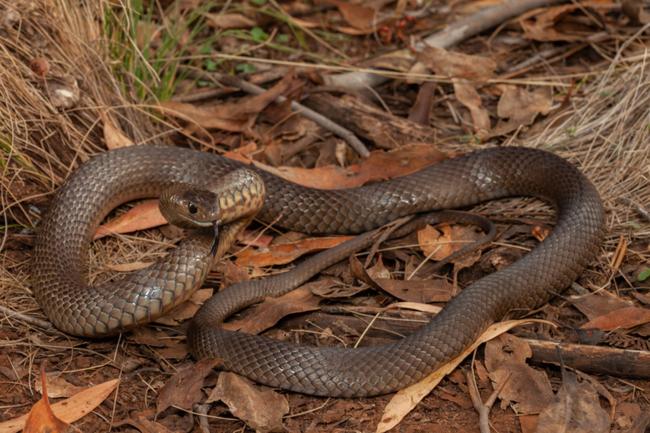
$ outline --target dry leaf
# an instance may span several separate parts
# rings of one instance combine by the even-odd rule
[[[282,417],[289,412],[289,405],[286,397],[268,388],[255,385],[247,379],[230,372],[221,372],[217,384],[207,399],[208,403],[220,400],[227,405],[231,413],[257,432],[284,432],[285,428],[282,424]]]
[[[503,135],[513,131],[522,126],[526,126],[532,124],[538,114],[545,115],[549,113],[552,107],[552,93],[550,88],[546,87],[541,87],[533,91],[529,91],[520,86],[508,85],[500,85],[502,93],[497,106],[497,114],[502,119],[507,119],[507,121],[499,121],[491,136]]]
[[[472,120],[474,131],[481,137],[487,136],[491,126],[488,112],[482,105],[481,99],[474,85],[465,80],[453,79],[454,92],[459,102],[469,109]]]
[[[120,233],[127,233],[167,224],[167,221],[160,212],[158,204],[158,200],[146,200],[118,217],[99,227],[96,231],[94,236],[94,240],[98,239],[111,234]]]
[[[504,334],[486,343],[485,352],[485,365],[494,384],[495,389],[501,389],[498,396],[502,401],[502,409],[512,403],[517,414],[538,414],[553,400],[553,393],[550,381],[544,371],[536,370],[526,364],[526,360],[532,356],[532,351],[525,341],[509,334]],[[505,380],[505,385],[501,387]]]
[[[632,302],[624,300],[611,293],[604,291],[597,293],[591,293],[587,295],[575,296],[570,296],[568,299],[574,306],[590,320],[594,319],[597,317],[605,315],[610,312],[621,309],[634,306]]]
[[[317,310],[320,299],[312,293],[309,286],[302,286],[282,296],[275,298],[267,298],[250,313],[246,318],[223,324],[224,329],[242,332],[252,334],[258,334],[270,328],[287,315]]]
[[[385,408],[380,421],[376,429],[376,433],[382,433],[391,429],[395,426],[409,413],[413,410],[421,400],[429,394],[446,375],[450,373],[470,354],[480,345],[508,331],[514,327],[530,323],[549,323],[544,321],[532,320],[510,320],[491,325],[473,344],[465,349],[462,353],[439,368],[421,381],[397,392],[391,399]]]
[[[108,150],[131,146],[135,143],[118,127],[109,114],[103,112],[99,114],[103,124],[104,139]]]
[[[495,61],[489,57],[474,55],[469,55],[461,53],[448,51],[442,48],[427,46],[417,57],[419,61],[426,65],[437,74],[452,78],[461,78],[473,81],[485,81],[494,77],[497,65]]]
[[[328,3],[335,5],[339,10],[345,21],[356,29],[366,32],[370,32],[373,31],[376,21],[376,12],[373,8],[360,4],[350,3],[338,0],[328,0]]]
[[[442,224],[439,230],[429,225],[418,231],[418,243],[423,253],[428,257],[434,260],[439,261],[444,259],[466,246],[476,242],[484,237],[473,227],[461,225],[456,225]],[[473,265],[478,259],[481,254],[468,254],[453,261],[453,263],[462,267],[467,267]]]
[[[535,9],[523,15],[519,20],[526,38],[539,41],[584,41],[597,30],[601,30],[598,21],[595,21],[599,14],[603,14],[618,6],[614,2],[606,1],[593,1],[577,4],[569,4],[546,8]],[[588,18],[582,22],[591,22],[593,19],[597,25],[588,26],[579,22],[578,20],[572,20],[565,25],[559,25],[564,17],[575,12],[576,13],[584,14],[586,9]]]
[[[156,414],[159,414],[170,406],[176,406],[187,410],[191,410],[193,405],[201,400],[203,396],[201,389],[205,379],[212,370],[223,362],[219,359],[213,359],[207,358],[198,361],[179,371],[167,381],[163,387],[159,390],[156,405]]]
[[[537,433],[553,433],[560,432],[583,433],[608,433],[610,429],[610,420],[608,414],[600,405],[598,394],[590,383],[586,381],[578,383],[576,375],[568,371],[563,371],[563,384],[556,395],[554,401],[545,408],[538,418]]]
[[[40,373],[42,384],[42,398],[33,406],[28,415],[23,431],[26,433],[63,433],[68,431],[69,425],[60,419],[54,414],[49,402],[48,395],[46,374],[42,366]]]
[[[255,250],[251,248],[245,249],[237,253],[236,265],[245,266],[261,267],[291,263],[291,262],[305,254],[312,252],[319,251],[334,247],[344,242],[353,238],[352,236],[334,236],[332,237],[308,238],[293,242],[281,244],[276,244],[262,250]]]
[[[159,108],[165,113],[180,118],[204,128],[214,128],[232,132],[241,132],[250,128],[254,123],[258,115],[265,107],[288,91],[293,84],[294,80],[293,74],[287,74],[284,78],[271,88],[263,93],[255,96],[249,97],[233,103],[222,103],[211,106],[198,106],[191,104],[172,101],[166,101],[159,104]]]
[[[51,406],[52,411],[56,417],[67,423],[75,422],[93,410],[107,398],[115,389],[119,383],[119,379],[114,379],[95,386],[89,387],[67,399],[56,403]],[[0,422],[0,433],[16,433],[20,431],[24,428],[28,415],[24,415],[7,421]]]
[[[128,424],[138,429],[142,433],[175,433],[162,424],[149,420],[145,412],[138,412],[134,413],[131,413],[129,418],[118,425]]]
[[[639,307],[626,307],[604,314],[593,319],[581,326],[581,329],[599,329],[605,331],[610,331],[618,329],[629,329],[650,322],[650,309]]]
[[[184,321],[193,317],[204,302],[211,297],[213,293],[213,289],[206,288],[204,289],[200,289],[195,291],[188,300],[175,307],[165,315],[155,320],[154,322],[171,326],[176,326]]]
[[[630,18],[631,23],[637,25],[650,23],[650,12],[647,11],[645,2],[642,0],[622,0],[621,4],[621,8],[623,13]]]
[[[81,387],[72,384],[65,380],[60,373],[51,372],[46,374],[47,384],[47,397],[52,398],[58,398],[69,397],[79,392],[85,388]],[[36,391],[42,394],[45,394],[43,390],[43,383],[42,379],[35,380],[34,387]]]
[[[224,29],[251,28],[256,25],[255,21],[241,14],[235,13],[222,13],[218,14],[210,13],[205,13],[204,15],[208,20],[208,25],[215,28]]]

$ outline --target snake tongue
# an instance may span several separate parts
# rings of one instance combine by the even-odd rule
[[[216,255],[219,237],[219,221],[215,221],[213,225],[213,237],[211,246],[210,253],[213,257]]]

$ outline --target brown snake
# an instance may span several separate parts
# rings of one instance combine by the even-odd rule
[[[333,396],[367,396],[391,392],[421,379],[469,345],[489,325],[513,310],[536,308],[569,285],[597,255],[603,237],[604,213],[599,195],[591,183],[573,165],[548,152],[523,148],[494,148],[447,160],[405,177],[347,190],[325,191],[302,187],[260,171],[268,192],[258,219],[290,229],[311,233],[362,233],[400,217],[434,209],[457,208],[507,196],[535,196],[551,202],[557,210],[557,222],[552,233],[521,260],[468,286],[423,328],[402,340],[387,345],[354,349],[305,347],[211,327],[250,299],[261,299],[268,290],[278,295],[298,279],[310,278],[317,260],[335,261],[343,258],[329,251],[298,266],[296,275],[292,272],[272,279],[249,282],[237,290],[226,289],[206,303],[190,325],[188,340],[196,357],[213,356],[223,358],[225,368],[265,384],[310,394]],[[242,165],[213,154],[166,146],[136,146],[104,153],[83,164],[62,186],[39,227],[33,257],[33,289],[35,297],[51,321],[64,332],[82,336],[110,335],[156,318],[185,299],[200,286],[212,263],[210,235],[195,235],[181,242],[164,260],[115,282],[89,287],[85,277],[89,243],[98,224],[113,207],[130,200],[156,196],[175,182],[204,185]]]

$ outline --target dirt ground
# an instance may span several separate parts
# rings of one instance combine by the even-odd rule
[[[14,419],[29,412],[42,397],[41,371],[46,372],[49,399],[58,417],[71,422],[70,431],[161,432],[372,432],[388,418],[399,419],[392,432],[479,432],[480,419],[471,394],[476,387],[483,402],[498,394],[488,417],[492,432],[650,432],[650,72],[648,68],[648,14],[641,1],[537,2],[535,7],[508,14],[502,9],[488,29],[422,49],[421,40],[469,22],[468,29],[493,18],[472,19],[483,8],[497,8],[505,2],[472,0],[442,1],[307,2],[250,0],[245,2],[173,1],[80,2],[69,0],[0,0],[0,123],[2,230],[0,245],[0,433],[20,430],[24,422]],[[119,147],[154,143],[188,147],[254,163],[298,183],[325,188],[348,186],[404,175],[448,157],[487,147],[519,145],[550,150],[574,163],[597,187],[606,209],[606,237],[598,257],[568,290],[534,311],[515,311],[508,317],[545,320],[518,326],[476,349],[412,409],[390,405],[394,395],[349,399],[315,397],[264,387],[192,359],[185,342],[185,328],[202,303],[214,292],[239,281],[286,272],[307,255],[329,247],[339,240],[300,234],[254,221],[191,299],[156,322],[117,337],[93,340],[71,337],[53,328],[31,294],[32,250],[39,223],[64,179],[92,155]],[[538,200],[516,198],[486,203],[467,209],[496,223],[497,237],[479,251],[437,269],[434,262],[481,236],[481,231],[458,223],[428,227],[328,268],[294,293],[245,310],[234,319],[241,328],[282,340],[307,345],[352,347],[390,343],[416,329],[431,318],[430,306],[441,306],[459,290],[520,258],[542,241],[554,225],[554,210]],[[150,222],[152,205],[139,203],[120,206],[105,221],[123,217],[131,227],[93,241],[88,260],[90,284],[108,281],[160,259],[184,234],[175,228]],[[328,118],[330,123],[298,113],[276,96],[284,96]],[[59,431],[39,407],[32,423],[43,431]],[[366,81],[365,71],[378,67],[383,82]],[[250,85],[263,87],[259,96]]]

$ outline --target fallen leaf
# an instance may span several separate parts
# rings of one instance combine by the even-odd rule
[[[418,171],[427,166],[447,158],[444,154],[429,144],[416,144],[404,146],[390,151],[372,151],[369,156],[360,163],[343,168],[338,166],[326,166],[309,169],[297,167],[273,167],[257,162],[253,162],[257,167],[290,181],[304,186],[321,189],[340,189],[356,187],[372,181],[384,180],[409,174]]]
[[[592,1],[579,4],[570,4],[536,9],[524,14],[519,18],[519,22],[524,32],[523,37],[539,41],[584,41],[596,31],[602,29],[599,16],[607,13],[613,8],[619,6],[609,1]],[[573,20],[567,25],[561,25],[562,18],[574,13],[578,13],[582,15],[587,15],[587,19],[582,21]],[[582,22],[595,23],[588,27]]]
[[[364,32],[372,32],[376,23],[376,12],[373,8],[360,4],[350,3],[338,0],[329,0],[326,2],[336,6],[347,23],[348,23],[355,28]]]
[[[495,389],[501,389],[498,396],[502,401],[501,407],[505,409],[509,403],[513,405],[517,414],[538,414],[553,400],[553,393],[550,381],[544,371],[536,370],[526,364],[526,360],[532,356],[532,351],[529,345],[523,340],[509,334],[503,334],[488,342],[485,348],[485,364]]]
[[[132,413],[128,419],[122,422],[118,423],[113,427],[118,427],[122,425],[127,424],[132,426],[136,428],[142,433],[175,433],[162,424],[148,419],[145,413],[141,412],[135,412],[137,413]]]
[[[437,74],[451,78],[460,78],[472,81],[485,81],[494,77],[497,65],[495,61],[490,57],[474,55],[448,51],[443,48],[428,46],[417,56],[419,61],[426,65]]]
[[[268,297],[250,313],[246,318],[230,322],[223,324],[223,328],[234,331],[238,331],[250,334],[258,334],[263,331],[272,327],[280,320],[287,315],[317,310],[320,299],[312,293],[309,286],[305,285],[276,298]]]
[[[103,112],[99,114],[103,124],[104,140],[108,149],[110,150],[125,147],[131,146],[135,143],[118,127],[109,114]]]
[[[211,297],[213,293],[213,289],[206,288],[204,289],[200,289],[195,291],[188,300],[175,307],[165,315],[156,319],[155,323],[164,324],[170,326],[176,326],[184,321],[193,317],[204,302]]]
[[[69,423],[75,422],[93,410],[107,398],[115,389],[119,383],[119,379],[114,379],[95,386],[89,387],[67,399],[51,405],[51,409],[55,416],[64,422]],[[7,421],[0,422],[0,433],[16,433],[20,431],[24,428],[28,416],[27,414]]]
[[[497,323],[490,326],[486,330],[474,343],[466,348],[462,353],[439,368],[421,381],[397,392],[391,399],[384,409],[381,419],[376,428],[376,433],[382,433],[391,429],[395,426],[409,413],[416,407],[423,398],[429,394],[446,375],[450,373],[470,354],[478,347],[482,344],[508,331],[516,326],[532,323],[548,323],[548,322],[536,320],[511,320]]]
[[[73,108],[79,103],[80,97],[80,89],[77,81],[74,77],[66,76],[68,77],[54,78],[47,80],[46,88],[49,99],[52,106],[58,109],[65,110]]]
[[[650,322],[650,309],[639,307],[626,307],[604,314],[593,319],[581,326],[581,329],[599,329],[605,331],[610,331],[618,329],[629,329]]]
[[[592,385],[586,381],[578,383],[576,375],[570,371],[563,370],[563,382],[554,399],[539,415],[537,433],[555,433],[560,432],[583,433],[606,433],[610,431],[610,419],[606,411],[600,406],[599,397]]]
[[[187,410],[191,410],[193,405],[201,400],[203,396],[201,389],[205,379],[212,370],[223,362],[219,359],[206,358],[196,362],[179,371],[167,381],[163,387],[159,390],[156,405],[156,414],[159,414],[171,406],[175,406]]]
[[[226,29],[248,28],[256,26],[256,22],[241,14],[235,13],[221,13],[217,14],[213,13],[205,13],[204,16],[208,19],[207,22],[210,27],[227,30]]]
[[[118,234],[127,233],[163,225],[168,223],[166,219],[161,214],[159,209],[158,200],[146,200],[123,214],[98,227],[94,236],[94,240],[98,239],[111,234]]]
[[[199,106],[187,103],[172,101],[161,102],[158,107],[162,112],[180,118],[204,128],[213,128],[233,132],[241,132],[250,128],[254,123],[259,113],[268,105],[280,96],[286,93],[293,84],[294,80],[293,74],[288,74],[270,89],[261,94],[246,98],[233,103],[222,103],[211,106]]]
[[[130,272],[147,268],[153,264],[153,262],[136,261],[134,262],[123,263],[113,264],[107,264],[105,267],[106,269],[117,272]]]
[[[40,373],[42,384],[42,398],[33,406],[28,415],[23,431],[26,433],[63,433],[68,431],[69,424],[56,417],[49,403],[47,387],[47,377],[42,366]]]
[[[506,121],[500,120],[490,135],[493,136],[503,135],[511,132],[522,126],[526,126],[532,124],[538,114],[546,115],[551,111],[552,105],[552,96],[551,89],[546,87],[541,87],[533,91],[529,91],[520,86],[510,85],[500,85],[502,93],[497,106],[497,115],[502,119],[507,119]]]
[[[643,24],[647,24],[650,20],[650,13],[647,11],[643,0],[622,0],[621,5],[622,12],[630,19],[631,23],[636,25]]]
[[[60,373],[51,372],[46,374],[47,384],[47,397],[52,398],[58,398],[69,397],[79,392],[85,388],[81,387],[72,384],[65,380]],[[44,384],[42,378],[39,380],[35,380],[34,387],[36,391],[44,395],[45,393],[43,389]]]
[[[482,105],[481,99],[474,85],[465,80],[453,79],[454,92],[458,101],[466,107],[470,112],[471,117],[474,130],[479,137],[488,137],[491,126],[488,112]]]
[[[485,236],[472,227],[461,225],[456,225],[442,224],[438,230],[429,225],[426,226],[417,232],[418,242],[420,248],[425,255],[433,260],[439,261],[444,259],[468,245],[482,239]],[[453,263],[463,268],[473,265],[480,257],[480,254],[468,254],[453,260]]]
[[[632,302],[624,300],[613,294],[606,291],[602,291],[598,293],[591,293],[586,295],[574,296],[570,296],[568,299],[574,306],[590,320],[594,319],[600,316],[606,315],[610,312],[621,309],[634,306]]]
[[[429,125],[429,120],[435,93],[436,82],[427,81],[421,85],[414,103],[410,109],[408,119],[412,121],[426,126]]]
[[[352,236],[335,236],[329,237],[307,238],[294,242],[272,245],[265,249],[256,250],[251,248],[245,249],[236,254],[236,264],[240,266],[246,266],[261,267],[291,263],[291,262],[305,254],[312,252],[319,251],[334,247],[344,242],[353,238]]]
[[[285,428],[282,424],[282,417],[289,412],[289,405],[286,397],[268,388],[255,385],[247,379],[230,372],[221,372],[218,379],[217,384],[210,394],[207,400],[208,403],[221,400],[227,405],[231,413],[257,432],[284,432]]]

